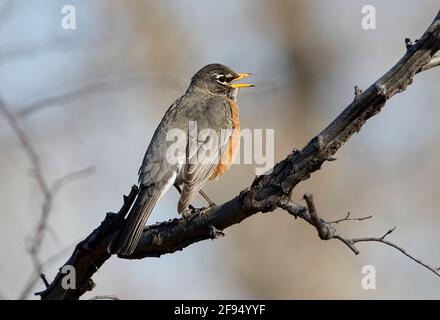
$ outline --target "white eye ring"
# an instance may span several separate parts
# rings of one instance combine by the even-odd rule
[[[226,80],[226,76],[224,75],[217,75],[216,77],[218,82],[224,84],[225,84]]]

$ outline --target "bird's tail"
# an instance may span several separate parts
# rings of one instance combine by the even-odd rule
[[[153,193],[145,187],[141,186],[139,193],[135,202],[129,213],[127,220],[123,228],[111,241],[108,248],[108,252],[112,254],[129,255],[133,253],[141,237],[145,225],[150,215],[153,208],[158,200],[159,196]]]

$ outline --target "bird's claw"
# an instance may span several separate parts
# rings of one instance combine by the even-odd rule
[[[209,208],[211,208],[217,206],[216,203],[212,202],[214,201],[210,201],[208,202]]]
[[[186,219],[190,218],[196,214],[205,213],[217,205],[214,203],[210,203],[208,207],[196,208],[192,206],[188,208],[181,213],[182,217]]]
[[[192,216],[196,209],[194,208],[189,208],[185,210],[181,213],[181,214],[184,219],[186,219]]]

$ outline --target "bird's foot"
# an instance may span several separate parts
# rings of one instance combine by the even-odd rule
[[[195,212],[196,209],[192,207],[192,208],[185,209],[185,210],[181,212],[181,216],[185,219],[187,219],[191,217]]]
[[[213,207],[217,205],[209,198],[209,196],[204,192],[202,191],[204,190],[199,190],[199,194],[205,199],[209,206],[209,207]]]
[[[207,212],[208,211],[212,208],[216,206],[217,205],[213,203],[208,206],[209,207],[196,208],[192,206],[189,207],[183,211],[182,212],[181,214],[183,218],[187,219],[194,216],[194,215]]]

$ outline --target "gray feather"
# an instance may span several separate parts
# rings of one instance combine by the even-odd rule
[[[166,158],[167,150],[174,141],[167,141],[167,133],[172,129],[180,129],[188,137],[190,121],[197,121],[198,130],[209,128],[219,133],[222,128],[232,128],[232,117],[230,108],[228,104],[227,97],[210,95],[205,92],[189,89],[185,94],[170,106],[154,133],[139,170],[139,176],[140,192],[129,214],[125,225],[120,233],[114,238],[109,247],[109,252],[124,255],[130,255],[135,249],[141,237],[144,226],[156,203],[169,187],[173,185],[175,178],[183,182],[182,194],[178,207],[179,213],[186,208],[211,175],[217,164],[208,156],[206,162],[196,164],[170,163]],[[220,148],[215,152],[223,152],[224,142],[220,142]],[[184,169],[180,170],[183,165]]]

